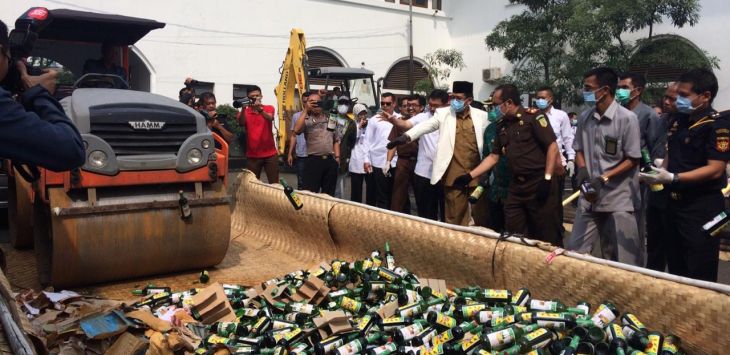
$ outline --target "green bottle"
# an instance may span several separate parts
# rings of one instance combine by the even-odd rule
[[[295,210],[299,210],[303,207],[303,203],[299,196],[293,188],[287,183],[285,179],[280,178],[280,183],[284,188],[284,192],[289,201],[295,209]]]
[[[668,334],[665,338],[662,346],[661,355],[672,355],[679,354],[681,345],[681,339],[677,336],[673,334]]]
[[[547,301],[532,299],[530,302],[530,309],[534,311],[555,312],[566,312],[567,307],[559,301]]]
[[[443,329],[448,329],[456,327],[458,323],[456,319],[444,313],[436,312],[432,311],[427,314],[427,320],[430,324]]]
[[[529,313],[522,313],[529,316],[530,322],[535,323],[539,326],[551,329],[566,329],[574,327],[576,322],[575,317],[572,313],[562,312],[564,313],[536,312]]]
[[[511,347],[499,352],[498,354],[509,355],[515,355],[546,347],[553,339],[554,335],[551,331],[545,328],[541,328],[529,333],[518,339],[516,344]]]
[[[570,342],[567,347],[560,352],[559,355],[576,355],[577,353],[577,349],[580,342],[580,337],[576,335],[571,338]]]
[[[650,155],[648,149],[645,148],[641,150],[642,159],[640,171],[647,174],[656,174],[658,173],[654,170],[655,166],[651,160]],[[650,190],[654,192],[662,191],[664,187],[663,184],[650,184]]]
[[[510,303],[514,305],[526,307],[528,305],[531,299],[531,295],[529,289],[525,288],[521,288],[513,295]]]
[[[503,289],[481,289],[478,294],[477,299],[482,302],[486,302],[492,304],[504,304],[509,303],[512,299],[512,294],[509,290]]]
[[[385,344],[378,347],[373,348],[367,351],[367,355],[387,355],[394,354],[397,352],[398,348],[397,344],[393,342],[389,342]]]
[[[394,334],[394,340],[399,344],[403,344],[406,342],[411,340],[421,333],[424,329],[428,327],[428,323],[424,320],[420,319],[416,319],[413,324],[401,328],[397,330]]]
[[[632,314],[627,312],[622,315],[621,319],[621,323],[625,325],[625,326],[629,326],[631,330],[637,330],[643,333],[647,333],[647,329],[646,327],[636,316]]]
[[[618,317],[619,313],[617,309],[613,304],[608,302],[605,302],[599,306],[596,311],[592,316],[591,321],[598,327],[603,328],[612,322]]]
[[[365,337],[361,337],[351,341],[337,348],[334,352],[335,355],[354,355],[363,353],[368,345],[374,343],[378,341],[383,337],[383,333],[373,333]]]
[[[657,332],[650,332],[647,336],[648,342],[646,346],[643,351],[648,355],[659,355],[663,346],[664,337],[661,333]]]
[[[212,329],[215,329],[216,334],[222,337],[237,337],[245,336],[248,332],[247,328],[243,325],[237,322],[218,322],[214,323]]]
[[[485,191],[488,184],[488,179],[487,181],[486,179],[481,182],[468,197],[468,202],[471,204],[475,204],[482,196]]]
[[[393,255],[391,252],[389,243],[386,240],[385,247],[385,254],[386,268],[390,270],[395,270],[396,266],[395,264],[395,260]]]
[[[485,342],[483,348],[487,350],[497,350],[502,349],[511,344],[524,335],[538,330],[540,327],[535,324],[531,324],[524,327],[513,326],[500,330],[488,333],[484,336]]]

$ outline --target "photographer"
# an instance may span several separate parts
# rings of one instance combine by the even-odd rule
[[[241,110],[239,117],[239,125],[246,131],[246,145],[247,169],[253,172],[259,179],[263,168],[266,172],[267,178],[269,183],[279,183],[278,152],[274,143],[273,123],[275,110],[273,106],[267,105],[262,105],[262,97],[261,88],[254,86],[247,91],[247,96],[251,103]]]
[[[200,95],[199,105],[201,106],[201,111],[207,112],[206,122],[209,129],[223,138],[229,144],[233,141],[234,135],[231,131],[226,122],[227,117],[223,115],[219,115],[216,110],[217,103],[215,95],[210,92],[205,92]],[[217,148],[220,148],[217,143],[216,144]]]
[[[39,76],[29,76],[23,62],[12,63],[9,47],[7,26],[0,20],[0,81],[4,80],[12,64],[20,71],[21,84],[25,91],[19,95],[20,104],[13,99],[12,94],[0,87],[0,157],[11,159],[21,163],[34,164],[55,171],[65,171],[81,166],[85,161],[84,147],[79,132],[64,112],[60,104],[50,94],[55,91],[57,73],[50,70]]]

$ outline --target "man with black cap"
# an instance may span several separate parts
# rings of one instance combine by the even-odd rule
[[[487,112],[469,106],[473,100],[473,83],[464,81],[454,81],[453,86],[450,107],[439,108],[431,118],[418,124],[388,144],[389,148],[415,140],[426,134],[439,130],[440,134],[431,179],[431,185],[443,181],[445,196],[445,221],[452,224],[467,225],[474,223],[469,209],[468,196],[477,185],[477,180],[473,179],[460,186],[455,180],[477,166],[481,160],[484,131],[489,124]]]
[[[497,164],[501,156],[506,156],[511,178],[504,207],[505,231],[513,233],[523,233],[558,246],[562,245],[557,205],[557,181],[552,175],[560,161],[558,148],[555,135],[546,116],[538,110],[527,110],[521,106],[520,93],[513,84],[504,84],[496,88],[493,97],[493,104],[496,115],[504,117],[498,122],[497,130],[491,153],[474,169],[455,179],[455,186],[472,184],[477,178],[491,169]]]

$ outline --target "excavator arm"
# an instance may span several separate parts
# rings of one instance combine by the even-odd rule
[[[279,83],[274,90],[277,98],[277,110],[279,122],[277,138],[279,154],[284,154],[286,146],[289,129],[287,128],[290,123],[290,119],[294,113],[300,109],[301,105],[302,93],[308,89],[307,71],[306,64],[306,43],[304,34],[301,29],[295,28],[290,31],[290,43],[283,63],[281,69],[281,75]]]

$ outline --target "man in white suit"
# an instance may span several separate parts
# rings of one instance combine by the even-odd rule
[[[476,167],[481,161],[482,157],[483,137],[485,129],[489,124],[487,112],[469,106],[473,100],[473,83],[457,80],[453,85],[452,96],[450,107],[437,109],[434,115],[427,120],[420,123],[388,144],[388,148],[414,140],[426,134],[439,130],[440,132],[431,178],[431,185],[443,181],[445,196],[445,222],[460,225],[470,225],[473,221],[469,208],[468,196],[477,185],[477,179],[473,179],[464,186],[459,187],[455,183],[456,178],[465,174]]]

